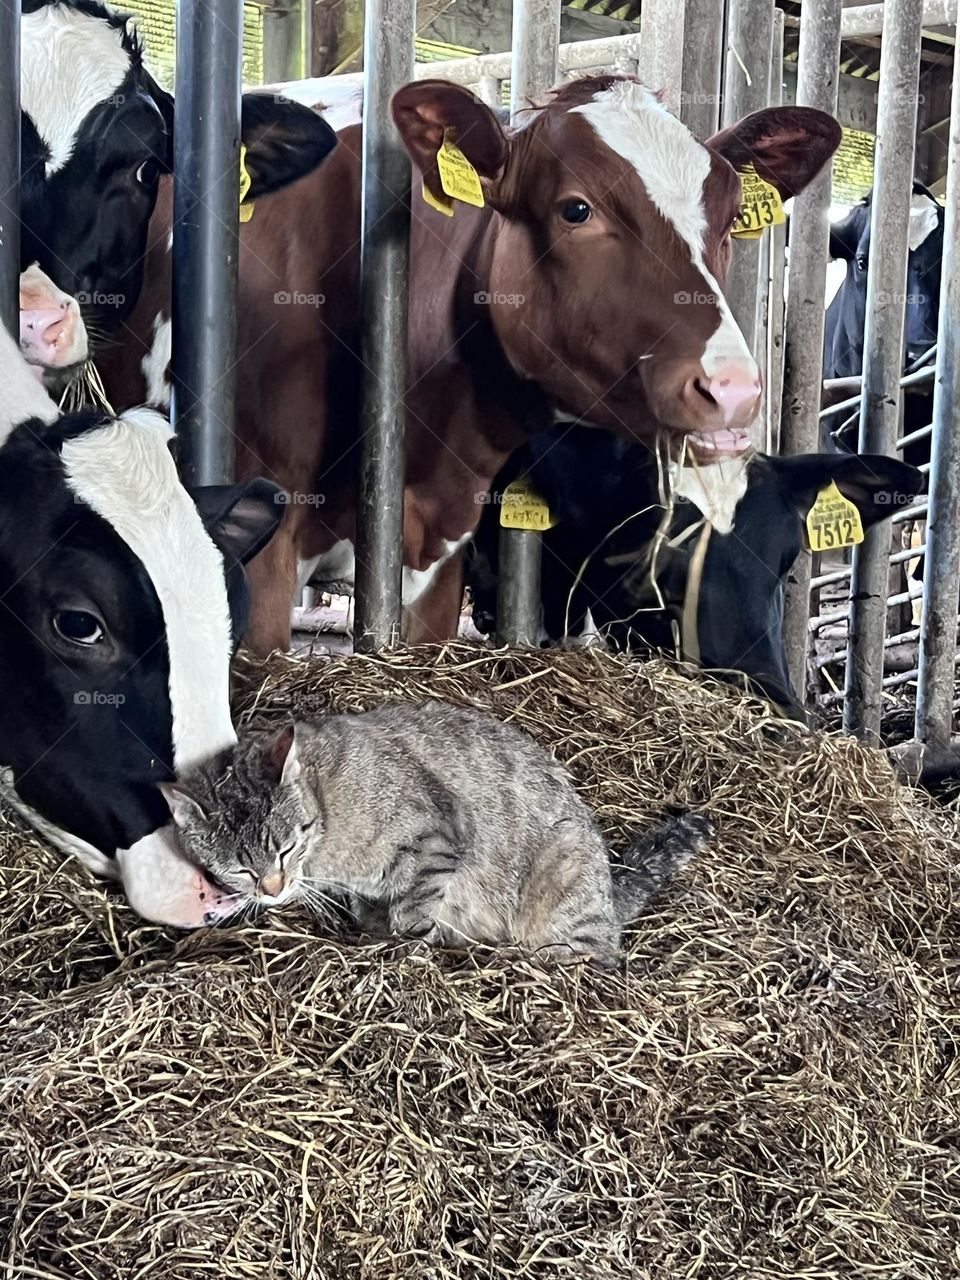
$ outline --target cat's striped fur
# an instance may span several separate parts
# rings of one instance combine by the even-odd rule
[[[420,935],[436,943],[472,941],[550,949],[565,958],[587,955],[605,964],[616,960],[622,928],[704,843],[712,832],[707,818],[694,814],[667,821],[637,840],[612,869],[605,840],[563,767],[522,731],[483,712],[432,702],[299,722],[278,735],[248,734],[234,747],[166,790],[186,853],[225,887],[245,899],[274,903],[299,898],[318,903],[331,897],[346,902],[361,929],[378,934]]]

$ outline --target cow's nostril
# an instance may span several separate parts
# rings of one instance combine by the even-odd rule
[[[717,403],[715,396],[712,393],[710,386],[705,383],[698,377],[693,379],[693,389],[710,406],[715,407]]]

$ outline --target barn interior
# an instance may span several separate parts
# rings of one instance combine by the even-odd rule
[[[960,686],[954,676],[960,567],[944,555],[926,585],[910,571],[933,554],[925,497],[872,540],[887,589],[869,619],[850,621],[849,600],[866,582],[849,550],[801,556],[807,578],[791,578],[794,624],[786,645],[809,722],[791,718],[730,672],[700,671],[676,652],[640,659],[591,642],[545,647],[530,639],[528,598],[489,640],[472,630],[467,596],[459,638],[428,645],[395,644],[401,598],[392,586],[357,604],[322,585],[308,586],[296,608],[293,651],[260,658],[241,650],[231,669],[233,719],[238,731],[437,698],[517,724],[566,766],[615,853],[665,814],[691,810],[712,817],[717,838],[628,930],[618,970],[560,963],[516,950],[358,937],[343,913],[294,904],[188,932],[142,920],[116,882],[98,879],[0,800],[0,1270],[15,1280],[882,1280],[940,1280],[960,1274],[960,805],[956,784],[916,787],[920,760],[951,763],[960,731]],[[737,246],[730,302],[772,390],[757,426],[761,451],[784,454],[820,448],[823,312],[844,271],[825,259],[827,225],[857,205],[882,176],[882,59],[897,39],[876,5],[824,0],[371,0],[242,2],[242,81],[310,96],[315,78],[364,78],[364,40],[382,56],[365,89],[384,111],[392,52],[376,44],[375,14],[407,12],[417,74],[457,78],[509,111],[519,9],[556,10],[565,79],[596,69],[661,74],[690,127],[709,135],[722,121],[721,85],[742,107],[811,101],[835,72],[842,138],[829,187],[788,201],[789,216],[821,223],[821,244],[788,243],[785,223]],[[954,86],[957,0],[888,0],[887,10],[922,16],[917,83],[910,82],[913,175],[960,226],[960,156]],[[960,527],[954,463],[955,342],[939,343],[899,395],[900,364],[879,397],[880,363],[836,387],[844,417],[892,455],[903,454],[903,401],[936,382],[940,399],[924,430],[936,443],[926,473],[945,533]],[[223,72],[176,49],[177,20],[226,0],[130,0],[151,71],[164,88]],[[849,15],[829,68],[812,57],[814,23]],[[521,582],[540,535],[522,532],[500,544]],[[790,296],[818,312],[812,335],[789,327]],[[376,491],[370,527],[398,514]],[[852,693],[847,667],[869,674],[867,695]]]

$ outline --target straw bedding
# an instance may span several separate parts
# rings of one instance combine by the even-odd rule
[[[660,663],[633,665],[598,652],[504,654],[460,646],[327,662],[278,659],[245,669],[237,703],[246,717],[369,707],[390,700],[438,695],[509,715],[566,760],[614,843],[672,804],[707,809],[718,822],[718,842],[635,927],[622,975],[550,967],[520,956],[332,939],[306,917],[278,916],[251,927],[178,937],[138,923],[120,902],[11,825],[0,827],[0,1274],[29,1277],[417,1280],[551,1280],[916,1278],[960,1276],[960,1139],[958,845],[954,816],[899,788],[883,757],[846,739],[803,735],[730,690],[690,681]]]

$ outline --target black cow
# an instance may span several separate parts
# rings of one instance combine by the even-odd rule
[[[44,835],[98,873],[121,878],[133,907],[151,919],[187,926],[200,924],[208,911],[232,906],[178,853],[169,829],[167,807],[156,785],[234,741],[228,696],[230,661],[246,621],[248,591],[242,566],[272,535],[284,510],[277,487],[265,481],[189,493],[180,485],[170,450],[171,427],[151,410],[135,410],[116,419],[96,413],[61,415],[0,325],[0,793]]]
[[[844,281],[828,307],[825,318],[824,379],[859,376],[862,372],[870,246],[871,193],[830,229],[830,257],[847,263]],[[915,181],[912,195],[905,309],[905,366],[915,363],[937,340],[944,224],[944,211],[928,189]],[[931,395],[911,393],[906,396],[904,431],[909,432],[931,422]],[[929,440],[906,452],[905,458],[918,464],[929,461]],[[855,447],[857,430],[853,425],[844,432],[841,442],[845,447]],[[830,429],[840,426],[839,421],[827,420]]]
[[[724,674],[742,673],[762,693],[796,717],[804,717],[786,668],[783,639],[783,584],[803,544],[803,520],[821,489],[831,481],[858,507],[865,527],[888,517],[919,490],[922,476],[908,464],[878,456],[815,454],[786,458],[762,456],[701,469],[698,477],[666,476],[651,451],[582,428],[560,425],[541,434],[514,458],[495,484],[494,499],[481,521],[468,578],[474,600],[474,622],[480,632],[492,631],[495,619],[495,574],[499,508],[496,497],[517,473],[526,471],[560,522],[543,536],[542,592],[544,633],[553,640],[580,632],[588,609],[603,636],[617,648],[669,651]],[[720,480],[733,506],[710,510]],[[676,495],[669,511],[661,492],[669,479]],[[704,506],[715,521],[708,530]]]
[[[156,201],[159,176],[172,170],[173,98],[158,86],[143,65],[141,44],[127,17],[117,15],[96,0],[23,0],[22,35],[21,235],[22,267],[35,262],[65,291],[77,297],[93,335],[116,327],[129,315],[141,291],[148,225]],[[246,165],[251,177],[250,200],[282,188],[317,167],[336,143],[330,126],[308,108],[264,93],[243,96],[242,142],[247,146]]]

